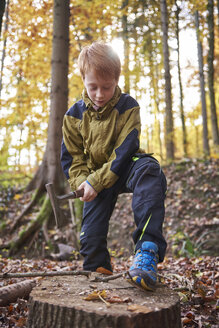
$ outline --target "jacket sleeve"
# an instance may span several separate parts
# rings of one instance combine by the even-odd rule
[[[87,180],[93,187],[99,193],[102,189],[111,187],[117,180],[123,171],[126,166],[128,162],[130,162],[131,158],[139,149],[139,140],[141,123],[140,122],[140,114],[139,107],[137,106],[128,110],[123,113],[121,118],[119,118],[123,120],[123,126],[114,146],[114,148],[108,161],[109,162],[104,163],[102,167],[91,174],[87,178]]]
[[[63,170],[67,178],[69,183],[72,190],[74,190],[84,181],[85,181],[90,172],[87,166],[87,162],[84,150],[83,144],[83,140],[78,128],[80,121],[76,118],[69,115],[64,116],[62,132],[63,130],[63,139],[61,151],[61,162]]]

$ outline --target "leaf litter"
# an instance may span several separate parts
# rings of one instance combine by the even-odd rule
[[[219,316],[219,273],[218,266],[219,262],[218,253],[219,247],[218,240],[219,218],[219,194],[218,189],[219,175],[218,168],[219,160],[212,159],[207,161],[187,160],[164,167],[168,183],[168,190],[166,202],[166,216],[164,230],[168,243],[167,255],[163,263],[159,264],[159,279],[169,287],[177,291],[181,301],[182,328],[218,328]],[[135,228],[131,207],[131,194],[122,194],[119,198],[112,216],[109,234],[109,248],[111,253],[115,274],[127,271],[133,260],[133,245],[130,237]],[[77,253],[68,261],[53,261],[49,256],[49,250],[44,253],[44,258],[41,253],[36,257],[29,258],[25,252],[18,258],[6,258],[3,250],[1,251],[0,266],[1,272],[56,271],[61,269],[70,270],[82,270],[82,261]],[[21,194],[11,188],[7,190],[0,190],[0,199],[1,203],[0,212],[3,218],[1,222],[0,241],[4,243],[8,227],[12,224],[16,211],[21,211],[24,204],[28,202],[31,195]],[[26,327],[28,314],[28,300],[19,299],[14,303],[0,309],[0,327]],[[126,300],[117,298],[116,294],[108,291],[104,293],[94,290],[94,294],[100,302],[104,300],[108,304],[112,302],[125,302]],[[55,245],[59,242],[68,243],[68,239],[63,230],[51,229],[50,239]],[[18,282],[22,279],[0,279],[0,287]],[[136,304],[131,304],[126,307],[130,311],[147,311],[146,306],[141,310]],[[3,229],[3,222],[6,222],[6,230]],[[64,231],[69,231],[68,225]],[[121,230],[123,234],[121,239]],[[127,294],[127,303],[129,299]]]

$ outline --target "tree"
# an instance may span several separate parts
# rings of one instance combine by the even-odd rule
[[[2,18],[5,10],[5,19],[4,30],[5,36],[3,42],[3,46],[1,62],[0,80],[0,100],[1,98],[2,84],[3,74],[4,64],[6,52],[7,36],[8,25],[9,7],[9,0],[7,0],[7,4],[4,0],[0,2],[0,35],[1,37],[2,23]],[[5,8],[6,6],[6,10]]]
[[[217,7],[218,21],[218,28],[219,26],[219,0],[217,0]]]
[[[37,191],[34,199],[31,204],[34,204],[45,191],[45,184],[48,182],[53,182],[56,192],[60,192],[64,190],[64,178],[61,167],[60,160],[60,152],[62,136],[62,125],[63,117],[68,107],[68,66],[69,44],[69,0],[64,1],[60,0],[54,0],[53,11],[53,33],[52,56],[52,68],[51,91],[51,100],[47,144],[42,163],[36,173],[33,179],[28,186],[26,190],[36,189]],[[49,217],[51,213],[51,208],[50,203],[47,197],[45,197],[40,213],[18,240],[12,243],[11,251],[14,251],[14,249],[23,243],[24,239],[29,237],[29,235],[40,228],[43,222],[45,222]],[[31,209],[29,205],[28,210]]]
[[[202,43],[200,38],[199,23],[199,14],[197,10],[195,12],[195,23],[196,27],[197,43],[198,54],[199,72],[200,85],[201,97],[202,117],[203,131],[203,148],[204,152],[208,157],[210,154],[208,138],[207,114],[206,104],[205,87],[204,73],[203,66],[203,54]]]
[[[216,110],[215,98],[214,83],[214,1],[212,0],[208,0],[207,9],[208,13],[207,18],[209,34],[208,37],[208,43],[209,47],[208,54],[208,82],[210,101],[211,116],[212,134],[214,146],[217,147],[219,146],[219,137],[218,126]]]
[[[0,35],[1,37],[2,26],[2,22],[5,9],[5,0],[1,0],[0,3]]]
[[[160,110],[161,98],[159,90],[159,82],[161,79],[160,73],[161,71],[160,69],[161,63],[158,62],[158,57],[159,47],[158,40],[155,26],[153,30],[150,27],[147,23],[148,31],[145,39],[145,43],[144,48],[148,50],[145,53],[145,57],[148,61],[150,72],[149,71],[150,83],[150,88],[151,102],[153,105],[153,109],[152,109],[154,116],[153,142],[153,146],[152,151],[156,151],[156,152],[160,157],[163,161],[163,153],[162,146],[161,133],[160,114],[161,116]]]
[[[27,188],[29,190],[33,188],[44,188],[44,184],[49,181],[55,184],[55,188],[59,191],[62,189],[63,183],[63,177],[61,173],[62,172],[60,162],[60,148],[62,137],[62,124],[64,115],[68,108],[68,67],[69,45],[69,0],[63,2],[60,0],[54,0],[53,17],[53,42],[52,47],[51,94],[50,116],[49,119],[47,144],[42,163],[39,168],[34,177]]]
[[[183,98],[184,98],[183,93],[182,81],[181,76],[180,57],[180,49],[179,30],[179,20],[180,8],[177,3],[177,0],[175,0],[176,9],[175,13],[176,17],[176,30],[177,50],[177,58],[178,78],[179,82],[180,98],[180,113],[182,126],[183,142],[183,148],[184,156],[187,156],[187,133],[186,128],[184,111]]]
[[[126,93],[130,93],[130,83],[129,64],[129,57],[130,47],[129,42],[128,23],[128,17],[127,12],[128,14],[128,8],[129,0],[124,0],[122,4],[122,9],[124,12],[122,16],[122,26],[123,30],[122,35],[124,46],[124,68],[123,66],[124,71],[125,83],[124,90]]]
[[[163,38],[163,53],[164,59],[165,81],[165,103],[166,109],[165,107],[166,119],[166,154],[167,160],[171,160],[170,161],[174,159],[174,149],[173,122],[172,105],[171,86],[171,81],[170,68],[169,59],[168,36],[168,17],[166,0],[160,0],[161,18]]]

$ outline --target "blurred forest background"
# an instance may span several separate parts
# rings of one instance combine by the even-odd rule
[[[77,58],[82,47],[96,40],[103,40],[112,44],[118,52],[122,61],[122,73],[120,84],[124,92],[128,92],[138,100],[141,106],[142,124],[142,145],[149,152],[153,152],[162,162],[189,157],[217,156],[219,141],[218,129],[219,79],[219,44],[218,40],[219,26],[218,1],[194,0],[189,1],[171,0],[165,1],[167,6],[166,10],[161,11],[163,1],[131,0],[116,1],[108,0],[98,0],[86,1],[76,0],[70,2],[69,34],[68,107],[79,99],[83,88],[77,67]],[[49,115],[51,108],[51,68],[53,21],[53,0],[7,0],[0,3],[5,3],[1,27],[1,55],[0,90],[1,97],[0,126],[0,165],[1,175],[5,172],[19,173],[23,175],[31,175],[41,163],[46,145]]]
[[[167,178],[168,186],[164,232],[168,242],[167,257],[159,269],[164,271],[164,281],[172,288],[178,288],[181,300],[183,327],[217,327],[217,315],[219,291],[217,261],[218,250],[219,202],[218,182],[219,146],[218,120],[219,100],[219,0],[34,0],[0,0],[0,267],[3,272],[46,270],[66,267],[70,270],[81,268],[78,240],[83,203],[78,200],[74,202],[74,211],[71,203],[62,204],[63,218],[59,228],[55,227],[54,216],[45,188],[45,183],[52,182],[58,195],[69,191],[60,166],[61,127],[64,114],[71,105],[80,98],[83,87],[77,66],[77,58],[82,48],[93,41],[102,40],[111,44],[119,54],[122,64],[122,72],[119,84],[123,92],[129,93],[138,100],[141,107],[142,128],[141,141],[143,148],[160,160]],[[131,234],[135,228],[131,208],[131,195],[125,194],[119,196],[111,221],[108,246],[115,261],[115,272],[123,272],[128,269],[133,248]],[[2,310],[0,319],[7,327],[25,327],[28,308],[18,303]],[[0,281],[1,286],[12,283],[16,280]]]
[[[219,1],[141,0],[106,1],[95,0],[91,1],[29,0],[2,0],[0,10],[1,50],[0,93],[1,97],[0,124],[0,178],[2,194],[0,210],[3,218],[2,227],[7,226],[7,208],[4,202],[12,199],[19,201],[21,195],[17,194],[15,188],[25,188],[26,196],[23,209],[19,209],[11,223],[10,233],[16,233],[6,246],[13,253],[35,234],[41,231],[41,227],[47,225],[52,215],[52,209],[45,191],[45,183],[52,182],[58,195],[69,190],[60,165],[60,146],[62,138],[61,128],[64,114],[71,105],[80,98],[83,87],[77,66],[77,59],[82,47],[98,39],[111,43],[120,56],[122,64],[122,72],[120,83],[123,91],[129,93],[138,100],[141,106],[142,130],[141,140],[142,146],[149,153],[154,153],[163,166],[186,160],[198,159],[215,161],[212,165],[216,169],[219,149],[218,116],[219,107],[219,44],[218,40],[219,28]],[[79,201],[75,203],[80,222],[82,205]],[[29,214],[34,212],[34,218]],[[19,234],[15,232],[19,227]]]

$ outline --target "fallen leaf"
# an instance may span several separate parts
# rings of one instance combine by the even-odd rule
[[[183,324],[185,324],[190,323],[193,319],[186,317],[182,319]]]
[[[14,200],[18,200],[22,197],[21,194],[15,194],[13,198]]]
[[[197,291],[199,295],[203,298],[205,298],[207,291],[207,285],[203,283],[200,281],[198,284],[198,286]]]
[[[192,312],[190,311],[186,313],[186,317],[192,319],[196,318],[195,317],[195,314]]]
[[[112,303],[124,303],[124,300],[120,298],[120,297],[116,295],[112,295],[111,297],[107,298],[107,302]]]
[[[215,295],[211,295],[209,296],[205,296],[204,301],[207,302],[212,302],[216,301],[216,299]]]
[[[98,300],[100,299],[99,296],[103,297],[101,298],[106,298],[106,291],[104,290],[100,291],[94,291],[84,298],[83,299],[87,301]]]
[[[151,309],[145,306],[137,304],[132,304],[134,305],[129,305],[127,308],[127,310],[135,313],[147,313],[151,312]]]
[[[101,273],[106,275],[110,275],[114,274],[110,271],[102,267],[98,267],[96,270],[96,272]]]
[[[8,307],[8,312],[11,313],[13,312],[14,308],[13,304],[10,304]]]
[[[24,327],[26,324],[26,318],[24,317],[22,317],[18,319],[17,324],[18,327]]]
[[[188,299],[187,295],[181,292],[178,292],[179,298],[180,296],[180,301],[183,302],[187,302],[188,300]]]

